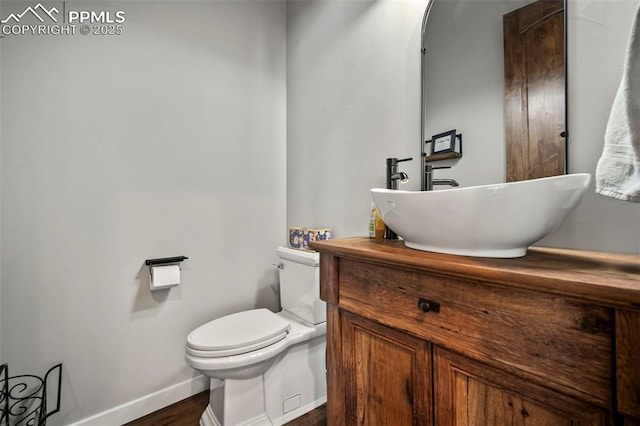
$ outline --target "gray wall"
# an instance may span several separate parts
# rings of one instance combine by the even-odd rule
[[[419,65],[419,26],[426,2],[294,2],[287,12],[288,60],[287,64],[288,146],[288,223],[295,226],[309,220],[314,225],[333,227],[338,236],[365,235],[370,204],[369,188],[384,186],[384,158],[389,157],[413,156],[415,160],[402,166],[414,180],[403,188],[416,190],[419,186],[419,167],[416,159],[420,152]],[[605,125],[620,77],[635,0],[570,0],[568,5],[569,89],[570,172],[593,172],[602,149]],[[594,194],[593,185],[579,206],[559,230],[540,243],[549,245],[599,250],[640,253],[640,205],[618,201]],[[439,171],[439,176],[459,178],[464,186],[500,181],[504,177],[504,154],[498,145],[486,150],[485,141],[465,135],[464,157],[451,171]],[[484,102],[482,96],[476,96],[475,104]]]
[[[385,158],[390,157],[414,157],[412,162],[401,164],[413,180],[402,188],[419,188],[420,92],[420,38],[422,18],[426,1],[292,1],[287,3],[287,148],[288,192],[287,215],[289,226],[324,226],[333,228],[335,236],[366,235],[371,203],[369,188],[385,186]]]
[[[202,323],[228,313],[260,306],[277,309],[275,262],[275,248],[285,243],[286,185],[285,6],[283,1],[231,1],[223,2],[124,2],[83,4],[92,10],[119,7],[127,12],[122,36],[5,37],[1,42],[1,81],[2,309],[2,362],[8,362],[13,373],[42,373],[55,362],[64,361],[63,411],[52,418],[52,424],[67,424],[195,377],[196,373],[183,362],[186,334]],[[144,259],[187,254],[180,287],[151,295]]]
[[[2,355],[2,301],[4,300],[2,296],[2,257],[2,225],[1,227],[2,219],[2,198],[0,193],[0,363],[4,362]],[[1,90],[2,72],[3,67],[2,64],[2,58],[3,56],[0,51],[0,153],[1,155],[2,137],[3,133],[2,128],[3,128],[2,111],[2,104],[1,100],[3,95]],[[2,185],[2,162],[0,157],[0,192]],[[4,17],[4,10],[0,2],[0,16]],[[0,41],[0,49],[2,49],[2,41]]]

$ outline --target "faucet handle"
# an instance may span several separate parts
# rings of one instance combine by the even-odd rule
[[[434,166],[430,164],[427,164],[425,168],[426,173],[427,172],[431,172],[432,170],[443,169],[449,169],[452,167],[450,166]]]
[[[399,162],[403,162],[412,160],[412,158],[399,159],[397,158],[387,158],[386,161],[387,167],[395,167]]]

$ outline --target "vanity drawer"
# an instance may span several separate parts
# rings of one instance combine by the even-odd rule
[[[493,364],[511,373],[598,405],[610,407],[612,403],[612,310],[584,303],[568,298],[480,282],[399,269],[387,266],[341,258],[339,266],[339,304],[340,308],[403,331],[474,359]],[[430,304],[429,311],[425,312],[425,301]]]

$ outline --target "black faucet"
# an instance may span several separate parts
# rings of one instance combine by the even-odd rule
[[[459,186],[458,182],[452,179],[433,179],[433,170],[438,169],[445,169],[452,168],[448,166],[435,167],[431,165],[426,165],[425,168],[424,191],[429,191],[433,190],[433,185],[448,185],[453,187],[457,187]]]
[[[396,190],[398,189],[398,181],[405,183],[409,180],[408,175],[404,172],[398,172],[398,163],[412,160],[412,158],[399,159],[397,158],[386,158],[386,188]],[[384,239],[398,239],[398,235],[385,225],[385,230]]]
[[[405,183],[409,180],[408,175],[404,172],[399,172],[397,164],[401,162],[413,160],[410,158],[400,159],[396,158],[386,158],[386,189],[398,189],[398,179],[403,183]]]

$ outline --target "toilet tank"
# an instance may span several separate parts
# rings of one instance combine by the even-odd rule
[[[279,246],[277,253],[281,265],[279,273],[280,279],[280,296],[282,308],[305,321],[311,324],[318,324],[326,321],[326,303],[319,298],[319,253],[292,249]]]

